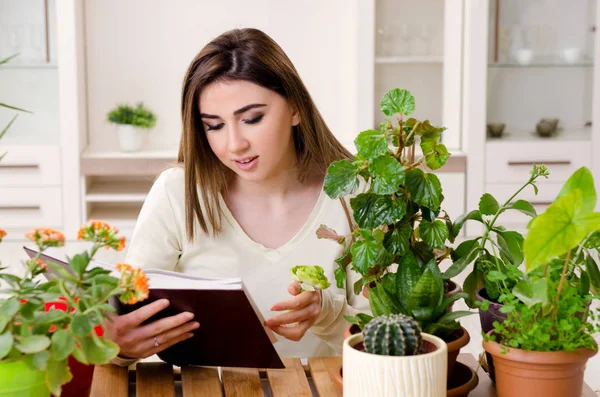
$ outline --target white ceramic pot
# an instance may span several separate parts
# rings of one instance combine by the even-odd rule
[[[518,51],[517,49],[515,56],[518,63],[523,65],[530,64],[533,58],[534,52],[530,49],[519,49]]]
[[[135,152],[141,150],[143,145],[146,132],[146,130],[141,128],[137,128],[132,125],[118,124],[117,127],[117,131],[119,143],[121,150],[127,152]]]
[[[363,334],[359,333],[347,338],[343,344],[343,397],[445,397],[447,382],[447,347],[445,342],[439,338],[429,334],[422,333],[423,340],[432,343],[436,348],[433,352],[411,356],[388,356],[372,354],[357,350],[353,346],[363,341]]]

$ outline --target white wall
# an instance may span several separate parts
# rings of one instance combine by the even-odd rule
[[[180,136],[180,93],[183,76],[190,61],[206,43],[224,31],[237,27],[254,27],[264,30],[279,43],[295,65],[332,131],[342,140],[351,140],[358,131],[356,127],[357,80],[356,49],[357,0],[312,0],[299,2],[295,0],[256,0],[251,2],[240,0],[205,1],[183,0],[168,2],[161,0],[87,0],[85,6],[89,126],[90,146],[99,150],[117,149],[116,135],[112,126],[104,121],[110,108],[123,101],[134,102],[141,100],[158,114],[158,124],[150,135],[147,149],[176,149]]]

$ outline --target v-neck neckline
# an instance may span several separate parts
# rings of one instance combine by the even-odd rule
[[[295,250],[298,244],[305,239],[308,234],[316,232],[316,223],[322,210],[327,195],[321,187],[318,199],[308,217],[299,230],[293,235],[291,239],[286,242],[278,248],[269,248],[255,241],[248,236],[229,209],[222,194],[218,194],[221,202],[221,208],[226,219],[230,224],[242,242],[256,251],[264,255],[271,260],[277,260],[286,254]]]

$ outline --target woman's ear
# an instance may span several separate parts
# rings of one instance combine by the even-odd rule
[[[294,110],[292,114],[292,124],[294,127],[300,124],[301,120],[301,119],[300,115],[298,111]]]

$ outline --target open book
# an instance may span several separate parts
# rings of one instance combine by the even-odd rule
[[[156,300],[167,298],[170,302],[169,306],[146,321],[145,324],[186,311],[194,313],[194,321],[200,322],[200,327],[193,331],[194,337],[178,343],[159,353],[159,358],[168,363],[179,366],[190,365],[261,368],[285,368],[273,345],[276,340],[274,333],[264,325],[263,317],[239,278],[218,279],[197,277],[175,272],[153,269],[144,269],[149,281],[150,292],[148,300],[132,305],[123,304],[114,296],[110,302],[116,309],[118,314],[126,314]],[[57,249],[50,249],[40,256],[43,261],[56,263],[71,272],[65,254]],[[90,266],[103,268],[112,272],[115,277],[119,275],[114,266],[93,259]],[[30,257],[34,257],[38,251],[27,247],[23,247]],[[50,269],[45,275],[49,280],[57,275]]]

